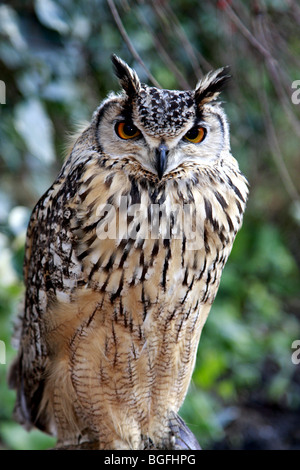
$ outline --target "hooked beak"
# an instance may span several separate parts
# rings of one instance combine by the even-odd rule
[[[156,168],[159,179],[162,179],[165,170],[167,165],[168,148],[164,143],[160,144],[156,150]]]

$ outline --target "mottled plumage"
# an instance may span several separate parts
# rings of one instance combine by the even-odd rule
[[[119,95],[111,94],[94,113],[91,124],[79,137],[55,182],[39,201],[32,214],[27,234],[25,268],[26,297],[18,357],[11,373],[11,383],[17,390],[16,415],[19,421],[29,428],[33,425],[58,436],[58,446],[72,447],[86,440],[98,449],[198,448],[194,437],[177,414],[186,394],[190,381],[201,331],[217,292],[222,271],[241,223],[247,197],[247,183],[230,152],[229,129],[223,109],[216,99],[228,76],[225,68],[212,72],[191,91],[160,90],[141,84],[135,72],[114,55],[113,61],[123,92]]]

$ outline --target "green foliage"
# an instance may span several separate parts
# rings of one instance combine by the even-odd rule
[[[291,362],[291,345],[293,338],[300,338],[300,328],[298,319],[292,313],[289,306],[299,295],[300,276],[295,262],[275,226],[256,226],[249,216],[246,220],[242,231],[238,236],[228,264],[224,271],[219,293],[216,299],[204,330],[200,345],[197,363],[193,378],[195,386],[189,392],[196,399],[200,391],[210,396],[210,406],[206,410],[211,416],[198,416],[199,427],[198,432],[199,439],[206,444],[207,434],[218,440],[220,433],[220,420],[224,414],[224,410],[235,404],[261,386],[262,377],[266,369],[266,363],[276,365],[276,373],[271,375],[264,385],[263,395],[264,399],[273,403],[280,403],[283,399],[293,410],[300,406],[299,387],[291,381],[296,366]],[[189,398],[183,408],[183,415],[188,419],[191,407]],[[203,433],[202,425],[210,426],[208,433]],[[220,399],[224,408],[219,412]]]
[[[257,15],[246,2],[233,2],[233,11],[262,45],[258,22],[265,17],[271,26],[265,33],[265,37],[271,34],[271,52],[284,72],[273,75],[265,58],[241,30],[223,1],[196,2],[196,0],[169,2],[115,2],[131,42],[155,77],[166,88],[183,87],[182,75],[193,88],[202,71],[228,64],[232,67],[233,81],[231,87],[223,93],[224,105],[230,119],[233,153],[250,182],[250,197],[242,231],[238,235],[223,275],[219,292],[203,332],[191,387],[181,412],[203,447],[209,448],[224,437],[226,426],[235,420],[237,407],[249,402],[254,395],[261,403],[293,410],[300,410],[299,380],[294,380],[298,368],[291,361],[291,343],[300,337],[299,267],[300,203],[285,175],[284,165],[295,185],[299,171],[299,140],[296,127],[299,122],[299,107],[293,106],[288,95],[292,81],[299,78],[299,35],[293,2],[266,1],[264,11]],[[51,184],[63,160],[66,137],[81,120],[89,120],[93,111],[109,90],[118,88],[117,81],[112,78],[110,54],[117,53],[135,67],[144,82],[148,81],[147,73],[137,60],[133,60],[116,26],[106,1],[28,0],[24,2],[11,1],[0,5],[0,79],[6,83],[6,104],[0,107],[0,340],[5,341],[7,365],[0,364],[0,447],[15,449],[41,449],[53,446],[53,439],[37,431],[28,433],[12,420],[15,393],[7,387],[8,367],[16,353],[11,345],[12,325],[23,296],[22,269],[26,225],[32,208],[42,194]],[[275,154],[264,98],[266,97],[278,146],[284,154],[283,165]],[[161,47],[165,49],[172,63],[165,61]],[[160,47],[154,44],[154,37],[158,39]]]

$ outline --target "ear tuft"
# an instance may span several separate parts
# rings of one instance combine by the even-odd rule
[[[141,85],[140,81],[135,71],[129,67],[127,63],[117,56],[114,53],[111,57],[112,62],[114,66],[115,74],[119,80],[120,84],[128,96],[132,97],[140,91]]]
[[[202,107],[206,103],[216,100],[223,89],[228,82],[231,77],[229,74],[230,69],[229,66],[209,72],[206,76],[199,81],[196,87],[195,92],[195,99],[197,103],[198,107]]]

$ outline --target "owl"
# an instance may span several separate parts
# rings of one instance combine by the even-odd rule
[[[154,88],[141,83],[136,72],[114,54],[112,61],[122,89],[119,94],[111,93],[94,112],[90,125],[78,136],[57,178],[33,209],[27,233],[24,272],[26,291],[18,355],[11,369],[10,383],[17,391],[15,417],[28,429],[34,426],[57,437],[57,448],[130,449],[199,449],[199,444],[178,413],[189,387],[201,332],[217,292],[222,272],[241,224],[248,193],[248,184],[230,150],[229,125],[218,97],[229,76],[226,68],[213,71],[199,81],[194,90],[178,91]]]

